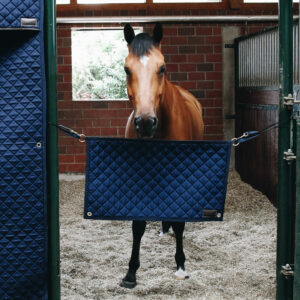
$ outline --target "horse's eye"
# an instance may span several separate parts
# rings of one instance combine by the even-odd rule
[[[130,71],[128,67],[125,67],[124,69],[127,76],[131,75]]]
[[[165,65],[162,65],[159,70],[159,74],[163,74],[164,73],[166,69]]]

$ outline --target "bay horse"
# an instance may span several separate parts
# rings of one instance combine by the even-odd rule
[[[127,122],[125,133],[125,138],[138,138],[147,139],[151,138],[173,140],[199,140],[203,139],[204,127],[202,117],[202,108],[200,104],[192,94],[180,87],[169,82],[165,74],[166,66],[163,54],[161,52],[161,42],[163,35],[162,25],[158,22],[154,28],[152,36],[146,33],[141,33],[135,36],[134,29],[127,23],[124,28],[124,37],[128,45],[129,54],[126,59],[124,68],[127,78],[127,91],[130,102],[133,107],[133,110]],[[125,277],[122,279],[121,286],[128,288],[134,288],[136,285],[136,273],[140,265],[139,258],[141,240],[146,228],[146,221],[132,221],[133,244],[131,256],[129,264],[129,269]],[[189,278],[184,266],[185,258],[183,247],[183,234],[185,222],[162,222],[163,232],[167,232],[171,226],[176,236],[176,250],[175,259],[177,266],[177,270],[174,276],[178,279],[184,279]]]

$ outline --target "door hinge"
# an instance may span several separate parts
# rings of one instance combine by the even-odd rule
[[[286,279],[288,279],[292,276],[294,276],[294,265],[290,264],[287,264],[283,266],[282,265],[280,273],[286,277]]]
[[[284,152],[283,159],[287,161],[288,165],[289,164],[295,160],[296,160],[296,156],[293,151],[292,149],[288,149],[288,150]]]
[[[294,98],[292,94],[288,94],[288,96],[284,96],[283,99],[283,104],[288,108],[292,108],[292,107],[294,103]]]

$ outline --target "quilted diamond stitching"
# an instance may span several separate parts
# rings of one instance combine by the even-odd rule
[[[46,231],[45,216],[43,166],[43,149],[36,147],[36,143],[43,140],[43,85],[42,81],[43,75],[41,63],[41,35],[34,33],[13,33],[16,40],[16,45],[9,45],[11,38],[0,50],[0,275],[0,299],[45,299],[47,258],[46,257]],[[0,21],[1,26],[3,12],[1,7],[6,1],[0,1]],[[29,1],[20,2],[20,10],[23,10],[23,5],[29,4]]]
[[[88,218],[101,219],[126,219],[200,221],[204,220],[202,216],[202,209],[213,209],[223,213],[226,191],[231,142],[174,142],[144,141],[119,139],[87,138],[87,170],[85,208],[85,218],[88,211],[93,214]]]
[[[40,18],[41,2],[34,0],[0,0],[0,28],[21,28],[21,18],[34,18],[38,19],[38,26],[40,26]]]

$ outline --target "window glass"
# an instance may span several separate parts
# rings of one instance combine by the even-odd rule
[[[125,3],[123,4],[132,3],[144,3],[147,1],[145,0],[77,0],[77,3],[80,4],[103,4],[116,3],[120,4]]]
[[[56,4],[70,4],[70,0],[56,0]]]
[[[153,0],[153,3],[202,3],[217,2],[217,3],[222,1],[220,0]]]
[[[72,88],[73,100],[106,100],[127,99],[126,78],[124,67],[125,59],[128,54],[127,44],[124,40],[123,35],[123,28],[117,29],[81,29],[72,30]],[[136,35],[140,30],[135,30]]]

